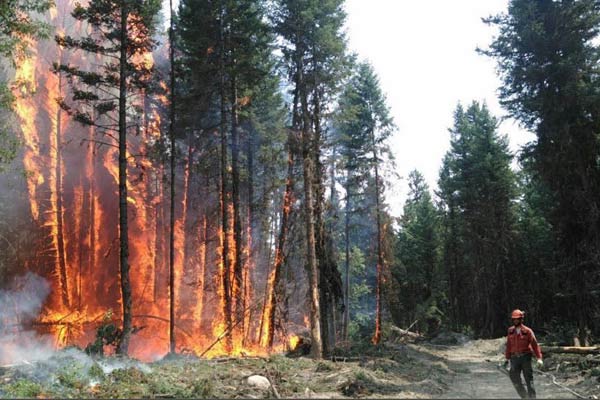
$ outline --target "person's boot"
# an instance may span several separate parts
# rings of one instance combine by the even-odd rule
[[[533,384],[533,381],[526,381],[527,389],[527,393],[529,398],[534,399],[536,398],[536,393],[535,388]]]

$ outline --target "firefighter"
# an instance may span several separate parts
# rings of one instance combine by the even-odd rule
[[[543,366],[542,353],[532,329],[523,324],[524,312],[518,309],[512,312],[511,317],[513,325],[508,329],[507,341],[505,355],[506,359],[505,364],[506,368],[510,363],[509,376],[516,390],[521,398],[536,398],[536,394],[533,381],[532,356],[535,355],[539,367]],[[523,385],[521,377],[521,372],[523,373],[527,389],[527,392]]]

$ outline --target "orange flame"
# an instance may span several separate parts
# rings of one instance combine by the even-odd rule
[[[54,336],[57,348],[72,344],[84,346],[94,338],[95,331],[108,309],[121,310],[118,286],[118,165],[117,150],[112,146],[97,144],[113,140],[94,128],[85,128],[73,122],[54,100],[59,97],[70,98],[69,87],[49,71],[48,61],[62,60],[67,51],[49,42],[33,43],[31,56],[18,64],[15,77],[16,113],[20,121],[24,146],[22,160],[27,173],[26,183],[31,215],[45,237],[46,247],[33,256],[42,270],[48,271],[52,292],[38,321],[44,332]],[[217,341],[205,357],[217,357],[228,353],[236,356],[268,354],[256,318],[263,310],[249,308],[259,292],[253,285],[258,271],[251,253],[252,237],[249,218],[246,222],[246,243],[242,254],[235,254],[233,223],[226,232],[216,229],[209,210],[200,211],[190,205],[194,198],[189,159],[182,178],[177,181],[176,258],[175,274],[177,351],[200,354]],[[128,136],[128,197],[131,277],[135,333],[130,346],[131,355],[144,360],[154,360],[168,351],[168,201],[163,165],[148,155],[163,136],[160,109],[169,105],[166,95],[141,94],[130,99],[131,110],[142,110],[140,130]],[[226,296],[231,298],[233,310],[239,293],[226,293],[221,282],[226,273],[233,283],[233,269],[225,270],[221,256],[225,236],[231,244],[227,256],[229,264],[233,266],[237,256],[244,260],[243,285],[229,290],[241,290],[246,311],[243,315],[244,332],[234,330],[231,350],[226,349],[223,338],[228,326],[222,311]],[[82,33],[85,28],[70,18],[71,0],[57,0],[57,6],[49,12],[48,21],[62,34]],[[71,54],[70,64],[84,66],[103,63],[102,56],[87,59]],[[137,54],[146,69],[154,64],[153,54]],[[272,350],[281,352],[296,339],[282,338]],[[233,221],[233,205],[227,204],[228,217]],[[260,338],[260,343],[253,343],[249,338]],[[67,301],[61,300],[60,293],[64,293]],[[167,94],[167,84],[160,84]]]

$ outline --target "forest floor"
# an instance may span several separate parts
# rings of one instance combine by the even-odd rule
[[[327,360],[317,361],[303,357],[273,356],[269,358],[245,358],[204,360],[187,356],[168,357],[155,363],[142,363],[134,360],[114,358],[93,359],[76,349],[61,350],[46,360],[24,362],[14,366],[0,367],[0,397],[9,398],[67,398],[71,397],[82,398],[517,398],[507,374],[497,367],[501,361],[503,340],[471,340],[461,339],[450,345],[438,342],[405,343],[389,342],[379,347],[365,346],[338,351],[338,356]],[[552,356],[546,358],[545,371],[536,371],[535,380],[539,398],[576,398],[574,394],[554,384],[552,374],[557,383],[566,386],[587,398],[599,398],[600,392],[599,371],[594,356]]]

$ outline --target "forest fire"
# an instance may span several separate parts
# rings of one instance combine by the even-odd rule
[[[75,122],[61,108],[56,100],[72,97],[71,89],[62,73],[50,71],[53,62],[87,66],[93,61],[75,52],[68,52],[50,40],[32,44],[33,55],[19,64],[15,74],[19,89],[16,111],[21,124],[24,147],[22,161],[26,172],[31,217],[45,238],[28,264],[29,269],[46,279],[50,285],[50,293],[33,325],[38,332],[52,336],[55,348],[71,345],[85,346],[93,340],[98,327],[107,313],[111,314],[116,326],[120,325],[119,259],[117,222],[118,152],[110,136]],[[234,270],[225,271],[221,255],[225,236],[230,243],[227,258],[231,266],[235,261],[233,224],[227,232],[222,231],[208,207],[200,207],[192,169],[193,158],[191,147],[178,143],[187,160],[177,168],[175,215],[175,332],[178,352],[189,352],[206,357],[225,355],[244,356],[282,350],[296,342],[281,337],[273,348],[265,346],[259,331],[262,300],[253,285],[255,263],[252,257],[251,228],[245,229],[246,243],[241,254],[244,269],[242,285],[233,285],[228,295],[223,284],[226,273],[229,282],[235,282]],[[144,361],[157,359],[168,352],[169,202],[165,167],[160,159],[152,156],[152,146],[163,139],[161,115],[167,104],[166,95],[141,95],[130,107],[140,113],[136,135],[131,135],[128,144],[128,191],[130,254],[134,333],[128,353]],[[70,17],[72,0],[59,0],[47,19],[62,34],[77,35],[83,28]],[[230,308],[241,311],[229,323],[224,316],[225,300],[228,296],[233,299]],[[149,69],[154,63],[153,54],[143,54],[143,63]],[[230,203],[228,212],[233,220],[233,210]]]
[[[600,0],[482,2],[420,9],[410,2],[386,2],[267,0],[229,1],[179,0],[0,0],[0,398],[448,398],[484,395],[534,397],[532,355],[542,382],[539,397],[597,397],[600,360],[600,138]],[[460,25],[468,35],[436,35],[423,19],[444,33]],[[466,48],[496,64],[472,62]],[[512,347],[516,330],[530,343]],[[510,362],[510,379],[500,379]],[[527,390],[519,382],[522,368]]]

